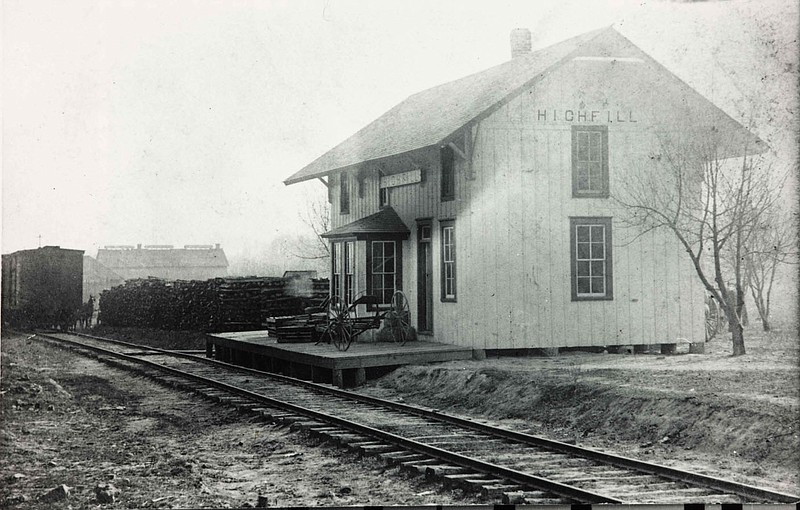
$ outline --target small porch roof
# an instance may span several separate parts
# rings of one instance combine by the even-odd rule
[[[320,236],[327,239],[355,238],[359,240],[383,238],[408,239],[410,233],[409,229],[398,215],[394,209],[390,207],[386,207],[378,212],[337,228],[331,230]]]

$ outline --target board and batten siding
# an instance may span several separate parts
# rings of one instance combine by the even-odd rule
[[[423,171],[422,182],[390,188],[390,204],[412,232],[403,244],[403,289],[409,299],[414,325],[417,307],[417,219],[432,219],[433,297],[433,340],[485,349],[504,349],[673,343],[682,338],[695,342],[703,339],[704,294],[689,259],[671,233],[660,229],[642,235],[619,222],[624,213],[611,198],[572,198],[572,124],[600,124],[608,126],[610,195],[638,172],[655,170],[648,162],[660,149],[652,128],[670,116],[659,103],[655,86],[650,95],[629,95],[626,86],[657,78],[644,76],[633,61],[611,65],[595,61],[575,61],[566,64],[471,127],[473,137],[472,178],[467,178],[467,164],[457,157],[455,200],[441,203],[439,147],[431,147],[349,169],[350,214],[339,215],[338,175],[331,179],[332,228],[337,228],[379,211],[379,174],[395,174],[419,168]],[[613,300],[572,302],[570,270],[570,217],[612,217],[613,259]],[[441,220],[455,220],[457,255],[457,302],[441,302]],[[365,263],[366,243],[359,243],[357,266]],[[357,270],[359,291],[366,288],[365,268]],[[674,130],[682,129],[687,119],[676,119]],[[566,110],[572,111],[572,121],[564,120]],[[362,196],[358,192],[358,178],[363,179]],[[578,111],[586,112],[587,120],[578,119]],[[598,112],[591,123],[591,111]]]
[[[397,213],[411,232],[408,240],[402,243],[403,279],[403,290],[409,301],[413,321],[416,326],[417,294],[417,220],[431,220],[434,270],[433,307],[435,328],[440,314],[454,309],[453,303],[441,303],[438,297],[440,293],[439,281],[440,269],[440,220],[456,219],[466,200],[467,191],[465,165],[463,161],[456,159],[455,200],[442,202],[440,198],[441,169],[439,147],[430,147],[379,161],[365,162],[358,167],[347,169],[350,198],[349,214],[340,214],[340,190],[338,173],[330,180],[331,228],[338,228],[380,211],[379,196],[380,176],[396,174],[418,169],[422,170],[422,182],[389,188],[389,204]],[[356,253],[357,287],[356,292],[364,291],[366,287],[366,242],[359,242]],[[363,180],[360,196],[358,178]],[[456,335],[451,328],[449,337]],[[449,305],[442,310],[440,305]]]
[[[610,198],[572,198],[571,127],[579,110],[602,112],[608,126],[610,194],[627,178],[635,178],[636,172],[655,170],[648,164],[649,156],[660,149],[649,127],[670,112],[659,111],[652,97],[642,102],[631,101],[624,93],[625,74],[639,70],[619,66],[607,80],[599,79],[591,71],[608,71],[597,63],[571,63],[497,110],[478,124],[473,157],[474,180],[464,181],[464,206],[456,220],[458,302],[436,307],[435,330],[437,340],[488,349],[673,343],[682,338],[695,342],[703,339],[703,292],[689,259],[671,232],[659,230],[642,235],[618,221],[626,213]],[[598,301],[572,301],[570,289],[570,216],[612,217],[614,299]],[[549,116],[573,110],[573,122],[541,120],[541,109]],[[440,264],[438,245],[434,239],[434,265]]]

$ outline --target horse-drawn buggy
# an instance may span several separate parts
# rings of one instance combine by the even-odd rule
[[[361,293],[349,305],[337,296],[328,297],[320,306],[306,308],[304,314],[298,316],[274,318],[267,323],[270,334],[276,336],[279,343],[285,342],[312,341],[316,344],[328,343],[341,351],[346,351],[360,336],[369,331],[381,329],[381,337],[402,345],[414,338],[414,331],[410,324],[410,311],[407,298],[402,291],[395,291],[388,305],[382,305],[376,296]]]

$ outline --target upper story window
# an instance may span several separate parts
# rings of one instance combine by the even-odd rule
[[[350,210],[350,194],[348,174],[346,172],[342,172],[339,177],[340,183],[339,189],[340,193],[339,200],[340,204],[340,214],[349,214]]]
[[[446,146],[441,148],[440,154],[441,162],[441,201],[450,201],[455,199],[455,154],[451,147]]]
[[[605,198],[609,196],[608,153],[608,137],[607,126],[594,126],[572,125],[572,183],[573,197],[580,198]]]
[[[579,218],[570,218],[571,272],[571,295],[573,301],[586,300],[609,300],[613,299],[611,224],[611,218],[605,217],[581,217]]]
[[[379,191],[379,205],[381,208],[390,206],[390,188],[386,187],[382,187]]]

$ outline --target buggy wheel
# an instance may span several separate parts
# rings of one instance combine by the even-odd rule
[[[347,351],[352,343],[354,337],[353,337],[350,325],[346,319],[336,324],[335,329],[335,333],[332,338],[334,346],[340,351]]]
[[[328,341],[334,345],[337,350],[344,351],[348,350],[353,340],[352,327],[353,320],[350,309],[340,297],[336,296],[330,300],[327,313],[328,323],[326,330]]]
[[[328,298],[327,302],[325,304],[325,322],[324,327],[320,328],[319,336],[315,345],[323,343],[333,344],[336,333],[336,329],[337,319],[341,314],[345,307],[341,299],[337,296],[333,296]]]
[[[391,330],[393,339],[397,343],[404,345],[408,341],[409,337],[408,333],[410,326],[410,309],[408,301],[404,293],[398,290],[392,296],[390,309],[387,313],[385,319]]]

